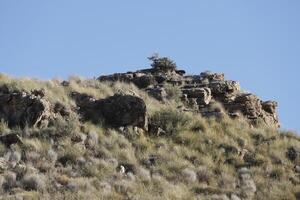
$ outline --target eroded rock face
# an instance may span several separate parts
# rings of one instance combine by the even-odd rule
[[[209,117],[214,116],[219,117],[223,115],[222,110],[215,108],[214,104],[217,102],[221,103],[227,114],[232,117],[238,117],[242,115],[246,117],[251,125],[256,125],[260,122],[263,122],[269,126],[278,128],[280,126],[277,113],[276,112],[277,103],[274,101],[261,101],[256,95],[249,93],[245,93],[241,91],[239,83],[235,81],[225,80],[225,77],[223,73],[202,72],[200,75],[186,75],[184,70],[167,69],[163,70],[154,68],[136,71],[136,72],[119,73],[106,76],[101,76],[97,79],[100,81],[118,81],[132,83],[145,90],[150,95],[160,101],[165,101],[165,93],[164,88],[165,84],[171,84],[180,88],[183,95],[181,99],[183,103],[187,108],[186,110],[190,111],[199,112],[202,116]]]
[[[147,113],[146,106],[143,100],[137,96],[122,94],[116,94],[112,96],[102,99],[95,100],[94,98],[88,95],[84,94],[76,93],[71,93],[76,102],[79,107],[79,112],[82,116],[84,120],[90,120],[95,122],[101,120],[113,127],[130,126],[136,126],[142,128],[147,129]]]
[[[44,94],[43,91],[34,91],[30,93],[20,91],[16,91],[11,93],[3,91],[0,94],[0,119],[8,123],[8,127],[13,127],[17,126],[21,127],[30,126],[28,127],[34,126],[38,126],[38,127],[47,125],[50,112],[50,104],[47,100],[43,98]]]

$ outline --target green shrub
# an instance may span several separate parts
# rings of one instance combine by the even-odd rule
[[[175,70],[176,70],[177,67],[175,62],[169,58],[167,57],[159,57],[159,55],[158,54],[154,54],[154,55],[148,58],[152,62],[151,66],[155,69],[164,71]]]
[[[175,100],[176,102],[180,101],[181,95],[182,97],[182,92],[180,88],[178,86],[174,86],[170,84],[165,84],[164,88],[167,94],[167,99],[171,100]]]
[[[165,131],[167,136],[171,136],[176,135],[178,134],[180,130],[185,129],[189,122],[192,120],[190,116],[184,113],[178,111],[172,108],[166,108],[159,111],[155,112],[151,118],[151,123],[158,127],[159,127]]]

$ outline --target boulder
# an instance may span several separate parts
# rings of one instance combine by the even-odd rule
[[[208,71],[200,73],[200,76],[202,80],[207,79],[209,81],[215,81],[215,80],[219,81],[223,81],[224,79],[224,73],[215,73]]]
[[[292,146],[288,148],[286,154],[287,158],[292,161],[296,161],[295,160],[300,158],[300,150],[296,149],[296,148]]]
[[[9,134],[5,134],[7,135],[0,136],[0,142],[4,144],[8,147],[13,144],[17,144],[15,143],[21,144],[22,142],[21,138],[16,134],[15,133],[11,133]]]
[[[74,99],[78,107],[79,112],[81,116],[82,120],[89,120],[96,123],[100,121],[104,122],[108,125],[113,127],[132,126],[136,126],[142,128],[147,129],[148,124],[147,119],[147,112],[145,103],[142,99],[138,97],[133,95],[121,94],[116,94],[112,96],[108,97],[104,99],[100,99],[96,100],[90,95],[73,92],[71,95]]]
[[[240,86],[238,82],[234,81],[213,81],[208,84],[208,86],[211,90],[214,97],[217,98],[219,97],[217,96],[228,95],[233,94],[239,92],[240,90]]]
[[[48,124],[48,120],[50,116],[50,104],[47,100],[43,98],[44,94],[42,91],[34,91],[30,93],[26,92],[20,91],[6,94],[0,94],[0,119],[6,121],[9,127],[14,127],[18,126],[22,128],[26,126],[32,127],[33,126],[45,126]]]
[[[211,98],[211,90],[208,88],[191,88],[189,89],[184,89],[182,90],[183,94],[186,94],[188,98],[197,98],[204,99],[204,101],[209,101]]]
[[[147,112],[145,102],[140,98],[136,96],[130,95],[115,94],[115,95],[107,98],[95,101],[95,111],[98,111],[100,115],[104,118],[105,122],[109,124],[114,127],[129,126],[136,126],[142,128],[147,128]]]
[[[155,84],[155,78],[151,75],[143,75],[145,76],[136,77],[132,79],[132,82],[138,87],[142,89],[142,88],[146,88],[154,84]]]
[[[271,114],[277,113],[276,112],[276,108],[278,105],[278,103],[274,101],[265,101],[267,102],[262,102],[262,106],[263,110]]]
[[[146,90],[149,95],[156,99],[160,101],[165,101],[167,96],[167,94],[164,88],[158,87],[154,87],[156,88],[150,88]]]

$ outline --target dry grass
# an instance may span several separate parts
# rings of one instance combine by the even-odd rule
[[[236,185],[238,181],[237,168],[244,166],[250,167],[257,191],[254,199],[296,199],[295,195],[299,190],[300,177],[294,170],[294,166],[299,164],[300,159],[292,161],[286,157],[287,149],[292,146],[300,150],[300,138],[294,133],[279,131],[262,126],[251,129],[244,119],[234,120],[227,117],[220,119],[205,119],[197,114],[184,113],[177,110],[178,103],[174,100],[180,95],[170,87],[169,95],[173,97],[167,103],[163,104],[152,98],[132,85],[120,83],[101,83],[96,80],[91,80],[75,77],[70,77],[68,86],[62,86],[60,80],[43,81],[31,79],[14,79],[0,74],[0,85],[6,84],[10,90],[23,90],[44,89],[50,102],[61,102],[70,109],[75,105],[69,94],[73,91],[85,93],[98,98],[103,98],[121,90],[134,93],[145,100],[150,116],[155,123],[166,131],[166,135],[157,136],[143,131],[138,131],[129,127],[127,131],[121,131],[117,129],[109,129],[99,124],[92,124],[88,122],[80,122],[75,114],[68,119],[59,118],[51,123],[49,127],[41,129],[31,128],[10,130],[5,122],[0,122],[0,135],[9,132],[16,132],[23,137],[23,145],[8,148],[0,143],[0,156],[7,160],[9,167],[10,163],[9,157],[13,158],[13,152],[20,153],[19,159],[15,159],[16,165],[0,171],[0,192],[5,193],[7,199],[21,196],[25,199],[158,199],[196,199],[196,195],[208,200],[211,195],[219,195],[220,192],[237,191]],[[246,160],[240,157],[240,153],[244,148],[252,155]],[[120,165],[126,166],[129,171],[124,174],[120,174],[119,169]],[[83,141],[71,139],[79,136]],[[12,191],[17,191],[11,196]]]

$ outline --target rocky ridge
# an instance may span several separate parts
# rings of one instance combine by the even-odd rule
[[[162,67],[158,68],[152,67],[154,68],[139,70],[135,72],[119,73],[110,75],[100,76],[97,80],[104,82],[117,82],[134,83],[139,88],[147,92],[151,96],[160,101],[165,102],[167,96],[165,88],[166,84],[169,84],[174,87],[178,87],[182,91],[181,101],[185,106],[185,110],[199,113],[205,117],[210,117],[212,116],[219,117],[223,114],[221,109],[214,107],[215,103],[218,102],[223,106],[228,115],[234,118],[242,115],[248,119],[251,125],[256,125],[261,121],[269,126],[278,128],[280,125],[277,112],[276,113],[277,102],[273,101],[261,101],[256,95],[242,91],[238,82],[230,80],[226,80],[223,73],[202,72],[200,75],[185,75],[185,70],[177,70],[171,67],[167,68]]]
[[[255,94],[242,92],[238,82],[225,79],[222,73],[203,72],[198,75],[185,75],[185,71],[176,69],[175,63],[167,58],[151,57],[153,68],[104,76],[91,80],[71,79],[67,81],[50,81],[42,83],[32,80],[27,84],[19,80],[6,79],[0,76],[0,199],[34,199],[34,196],[45,199],[193,199],[255,200],[266,199],[299,199],[300,191],[300,140],[298,136],[280,130],[278,117],[276,111],[277,103],[273,101],[262,101]],[[170,98],[170,88],[177,94]],[[22,82],[22,86],[15,87],[18,82]],[[35,85],[29,89],[28,85]]]

